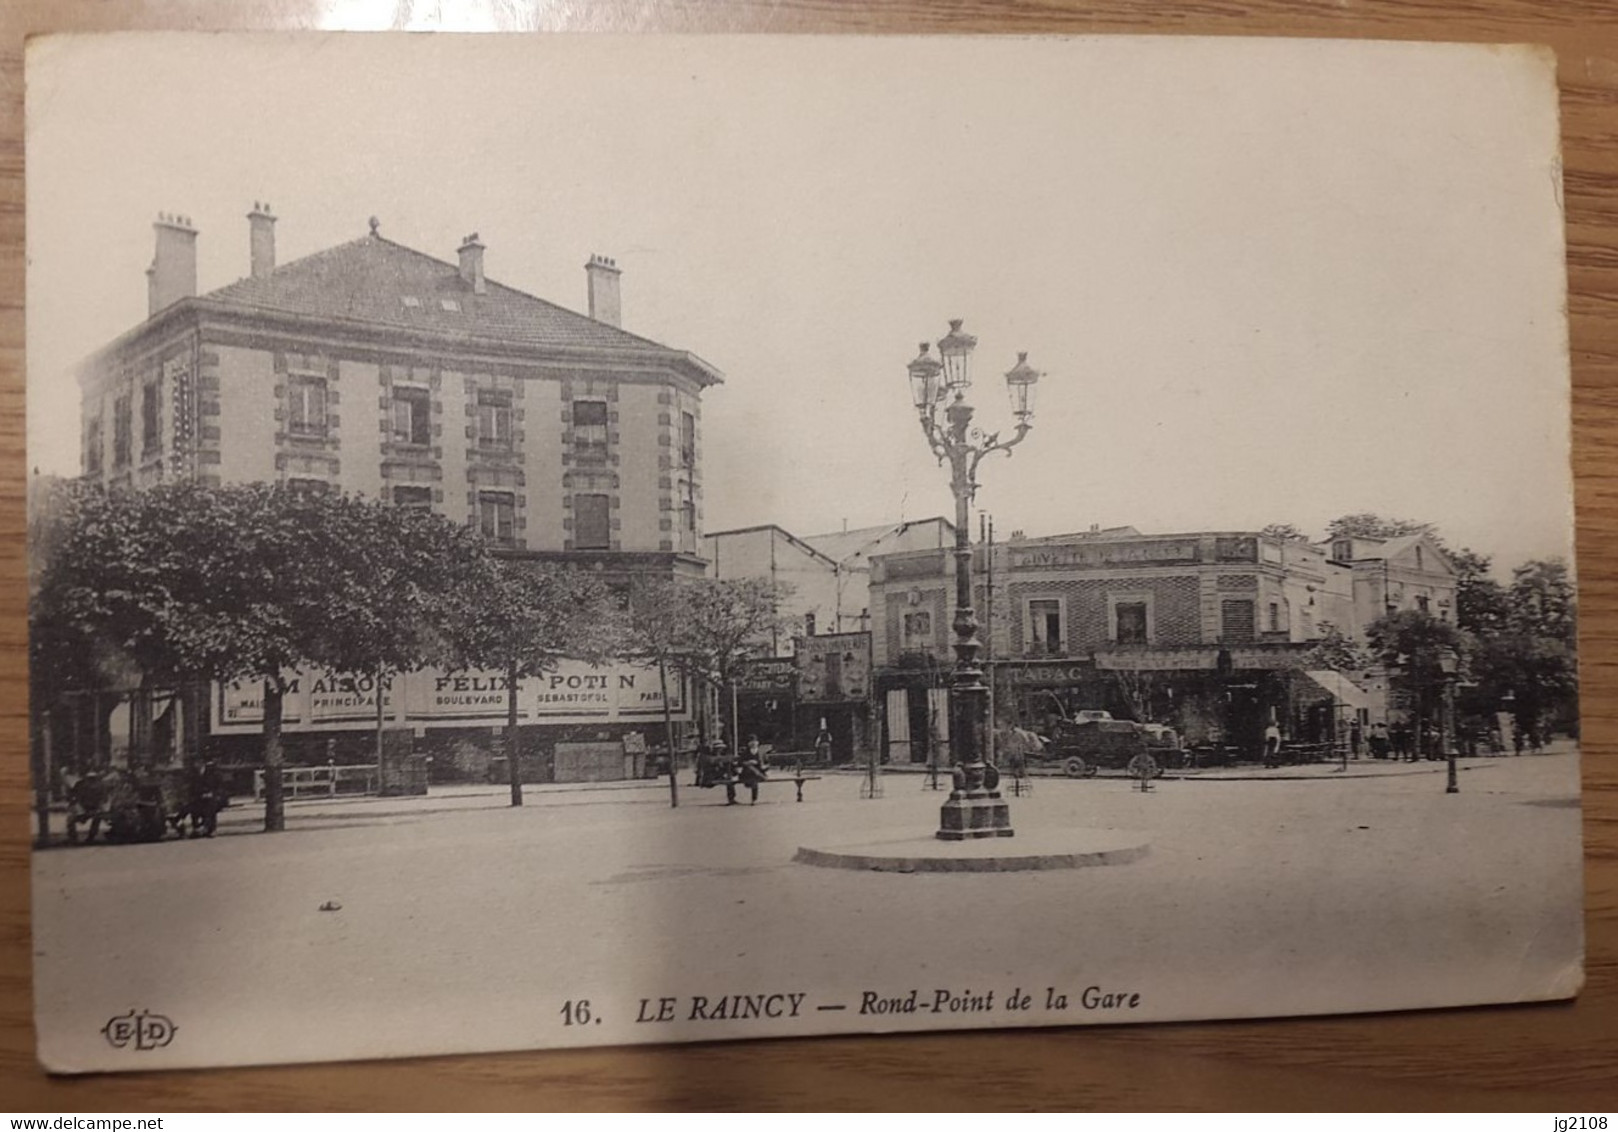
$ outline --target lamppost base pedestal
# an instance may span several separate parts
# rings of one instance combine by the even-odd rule
[[[954,794],[941,806],[940,827],[935,834],[937,839],[955,841],[983,838],[1015,836],[1010,821],[1009,806],[996,791],[977,795]]]

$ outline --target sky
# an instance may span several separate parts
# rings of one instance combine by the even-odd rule
[[[31,40],[27,70],[28,436],[32,466],[63,475],[78,471],[77,361],[143,320],[156,214],[187,214],[199,230],[199,285],[204,293],[247,274],[249,208],[272,204],[281,264],[362,235],[374,214],[385,237],[452,262],[464,234],[479,232],[490,278],[583,311],[587,257],[608,254],[621,266],[624,328],[703,357],[726,376],[703,400],[707,530],[774,522],[801,536],[954,512],[947,476],[930,455],[909,399],[905,365],[957,317],[979,338],[971,400],[989,431],[1013,425],[1002,376],[1022,350],[1043,374],[1033,431],[1012,457],[984,461],[976,503],[1003,533],[1052,534],[1126,524],[1147,532],[1248,530],[1284,520],[1318,537],[1332,517],[1362,511],[1435,522],[1450,543],[1494,555],[1498,567],[1571,551],[1568,368],[1554,69],[1548,55],[1527,48],[1291,40],[1132,38],[679,37],[143,34]]]

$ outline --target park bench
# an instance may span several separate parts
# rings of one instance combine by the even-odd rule
[[[759,785],[766,785],[777,782],[784,783],[790,782],[796,786],[796,802],[801,803],[803,799],[803,788],[805,783],[819,780],[821,775],[805,774],[798,773],[790,777],[765,777],[759,780]],[[741,779],[734,777],[710,779],[706,785],[732,787],[743,786],[747,785]]]

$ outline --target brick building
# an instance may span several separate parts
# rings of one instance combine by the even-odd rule
[[[196,229],[188,218],[164,214],[155,225],[155,253],[147,274],[148,318],[81,364],[83,475],[110,486],[143,486],[185,476],[212,483],[276,482],[311,491],[342,491],[435,511],[478,527],[486,538],[514,554],[583,565],[612,577],[702,575],[702,395],[722,377],[698,356],[630,333],[621,326],[620,270],[612,259],[592,255],[584,267],[587,316],[499,283],[485,273],[485,246],[474,232],[443,260],[383,237],[376,219],[358,239],[278,265],[275,215],[257,203],[245,219],[245,278],[199,294]],[[573,738],[616,744],[627,733],[661,727],[661,698],[646,692],[643,671],[605,672],[614,694],[597,703],[534,691],[523,718],[544,727],[544,751]],[[374,693],[339,674],[310,673],[288,703],[292,755],[342,759],[374,723]],[[433,691],[441,673],[409,676],[385,696],[399,728],[485,751],[503,709],[467,712]],[[208,726],[221,743],[257,729],[256,692],[215,688]],[[680,696],[677,716],[690,720],[690,697]],[[569,671],[567,677],[587,682],[601,676]]]
[[[1044,729],[1053,717],[1091,708],[1176,727],[1187,740],[1256,747],[1264,725],[1273,717],[1290,738],[1312,739],[1345,717],[1370,722],[1386,716],[1386,679],[1375,669],[1345,679],[1310,669],[1309,652],[1331,626],[1362,641],[1365,626],[1392,608],[1422,608],[1444,618],[1452,616],[1456,578],[1440,548],[1425,536],[1316,545],[1244,531],[1146,535],[1128,527],[1035,539],[1018,538],[974,554],[975,606],[994,675],[997,723]],[[952,662],[954,557],[943,549],[880,557],[872,566],[871,599],[878,618],[873,649],[877,688],[886,709],[888,743],[913,761],[924,761],[948,717],[940,708]]]

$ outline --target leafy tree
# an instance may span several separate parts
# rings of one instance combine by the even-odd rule
[[[321,559],[329,565],[331,584],[345,596],[323,627],[326,655],[342,661],[345,674],[372,673],[376,691],[376,751],[379,768],[383,757],[385,690],[395,674],[412,671],[449,656],[451,635],[465,620],[467,603],[476,599],[490,559],[484,542],[468,527],[425,509],[399,507],[348,495],[328,500],[331,514],[321,530],[343,536],[321,548]]]
[[[1567,564],[1559,558],[1530,561],[1514,569],[1509,591],[1510,627],[1514,631],[1560,642],[1570,650],[1576,649],[1576,593]]]
[[[658,668],[664,691],[665,733],[669,738],[671,806],[679,805],[667,684],[669,673],[722,688],[733,684],[745,659],[770,654],[772,637],[791,630],[779,606],[789,591],[762,579],[649,579],[640,580],[631,591],[627,623],[626,648],[630,655]],[[733,745],[739,740],[736,718],[732,716],[730,728]]]
[[[539,562],[490,555],[481,563],[449,638],[448,654],[454,667],[492,669],[501,672],[507,695],[506,751],[512,806],[523,805],[518,720],[518,696],[522,681],[552,672],[564,658],[597,663],[609,657],[618,643],[620,627],[610,592],[596,575]]]
[[[73,635],[109,656],[126,658],[140,672],[141,692],[135,700],[137,729],[152,686],[160,682],[253,680],[262,684],[266,831],[284,829],[282,711],[292,672],[315,665],[343,672],[420,666],[430,655],[424,636],[442,619],[426,595],[443,592],[456,573],[438,553],[457,539],[441,521],[412,518],[378,503],[259,484],[212,487],[183,480],[129,493],[85,489],[74,504],[41,587],[39,607],[46,625]]]
[[[1394,684],[1413,696],[1418,725],[1425,721],[1448,681],[1465,677],[1469,641],[1467,635],[1449,622],[1418,610],[1402,610],[1386,614],[1367,627],[1366,635],[1375,656],[1392,670]],[[1455,672],[1445,673],[1443,664],[1446,653],[1453,654],[1456,665]]]
[[[1505,630],[1509,618],[1510,603],[1506,589],[1490,576],[1491,558],[1465,548],[1447,555],[1457,574],[1456,622],[1459,628],[1483,637]]]
[[[1294,524],[1286,522],[1272,523],[1261,529],[1261,534],[1286,541],[1306,542],[1310,541],[1306,533]]]
[[[1322,633],[1301,659],[1302,667],[1312,670],[1326,670],[1343,673],[1362,672],[1371,666],[1374,659],[1369,652],[1357,645],[1352,638],[1330,622],[1322,622],[1320,626]]]

